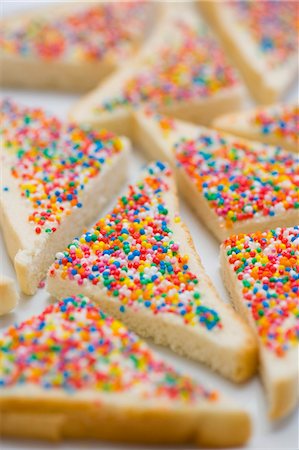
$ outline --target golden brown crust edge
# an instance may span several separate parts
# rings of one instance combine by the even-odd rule
[[[193,443],[207,447],[229,447],[243,445],[248,439],[251,432],[251,424],[249,416],[246,412],[236,409],[217,408],[217,404],[200,410],[184,409],[169,410],[158,408],[145,409],[127,406],[120,408],[114,405],[106,406],[89,402],[76,401],[68,402],[38,401],[15,398],[11,399],[0,400],[0,435],[5,437],[30,438],[52,441],[59,441],[63,439],[98,439],[112,442],[154,444],[174,444]]]

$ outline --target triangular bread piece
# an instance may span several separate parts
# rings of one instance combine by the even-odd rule
[[[4,19],[1,25],[0,43],[1,85],[39,89],[51,88],[76,92],[85,92],[93,88],[103,79],[129,58],[135,55],[142,42],[157,21],[163,8],[160,4],[146,1],[112,2],[73,2],[40,8]]]
[[[298,67],[298,5],[296,1],[256,1],[252,0],[220,1],[211,0],[198,2],[199,8],[221,39],[225,47],[238,67],[252,94],[258,102],[269,104],[278,100],[296,78]]]
[[[23,107],[5,99],[1,104],[0,120],[1,150],[1,195],[0,202],[1,210],[0,219],[7,250],[14,264],[21,290],[27,294],[33,294],[46,273],[57,251],[72,239],[97,218],[102,208],[118,190],[125,178],[129,147],[129,142],[106,131],[92,131],[69,124],[63,124],[55,117],[47,114],[41,109]]]
[[[99,304],[104,311],[120,319],[141,336],[153,338],[156,343],[168,346],[178,353],[205,363],[225,376],[235,381],[241,381],[252,375],[256,368],[256,351],[254,339],[232,309],[222,302],[203,268],[195,249],[189,232],[178,216],[178,207],[173,177],[168,167],[158,161],[150,165],[145,170],[143,176],[137,184],[130,186],[128,193],[120,198],[115,208],[108,215],[97,222],[92,229],[70,243],[67,249],[58,253],[54,264],[50,267],[47,280],[47,290],[56,298],[62,299],[68,291],[71,295],[83,294]]]
[[[290,151],[299,152],[299,105],[276,104],[269,107],[259,108],[244,112],[228,114],[219,117],[213,121],[213,126],[217,129],[250,139],[259,141],[267,144],[276,145]]]
[[[246,412],[219,393],[205,388],[190,378],[179,374],[175,369],[167,364],[133,333],[121,323],[104,314],[85,297],[70,297],[48,307],[39,315],[8,329],[0,340],[0,435],[21,438],[34,438],[51,440],[88,438],[131,443],[159,443],[164,444],[191,443],[217,447],[241,445],[248,439],[250,432],[250,420]]]
[[[150,158],[165,158],[176,168],[181,191],[201,220],[220,241],[232,234],[252,232],[280,226],[291,226],[298,223],[299,205],[298,180],[299,172],[299,160],[297,155],[279,148],[243,139],[226,133],[180,121],[147,112],[135,114],[135,142]]]
[[[285,416],[295,408],[298,398],[298,379],[299,303],[298,299],[299,285],[299,226],[291,228],[279,228],[264,232],[259,232],[247,235],[243,234],[234,236],[225,241],[221,249],[221,263],[223,279],[231,295],[233,304],[248,321],[257,334],[260,349],[261,375],[269,397],[270,409],[270,416],[275,419]]]
[[[19,295],[16,288],[14,280],[12,278],[2,274],[0,274],[0,316],[6,314],[15,308],[19,299]]]
[[[243,98],[243,88],[238,76],[217,40],[200,17],[197,10],[193,8],[191,3],[176,4],[175,8],[169,5],[163,21],[135,61],[111,77],[79,102],[71,113],[71,120],[81,123],[87,123],[104,126],[113,131],[133,138],[131,111],[145,104],[159,111],[180,118],[201,123],[208,123],[217,115],[226,112],[240,109]]]

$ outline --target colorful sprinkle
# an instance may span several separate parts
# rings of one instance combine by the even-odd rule
[[[74,125],[69,125],[64,128],[61,122],[56,118],[45,113],[40,109],[28,108],[21,107],[5,99],[1,104],[0,121],[0,134],[6,155],[3,155],[4,163],[11,164],[11,173],[18,183],[22,197],[31,204],[33,210],[28,219],[34,227],[37,234],[55,232],[65,216],[71,214],[73,208],[82,208],[81,196],[88,182],[99,174],[106,163],[110,163],[111,159],[122,150],[122,142],[110,132],[85,130]]]
[[[163,40],[161,46],[151,57],[145,58],[139,72],[127,80],[120,95],[108,98],[101,104],[96,107],[96,112],[110,111],[127,106],[135,107],[146,102],[152,107],[167,106],[174,102],[186,102],[196,98],[211,96],[221,90],[234,86],[239,83],[236,72],[229,63],[216,39],[202,23],[196,24],[183,19],[173,21],[170,36],[172,32],[171,47],[167,46]]]
[[[216,133],[207,134],[203,132],[195,139],[182,139],[175,145],[177,165],[183,168],[206,200],[224,226],[232,227],[235,222],[260,217],[274,216],[299,208],[299,161],[298,156],[275,147],[250,145]]]
[[[149,17],[153,12],[149,2],[140,1],[128,2],[107,3],[75,7],[67,15],[37,16],[30,20],[14,26],[10,24],[3,27],[0,36],[0,48],[7,53],[27,57],[35,56],[47,60],[61,59],[91,62],[101,60],[104,56],[113,55],[118,58],[128,57],[132,54],[137,42],[142,38]]]
[[[258,127],[260,133],[264,135],[270,135],[280,139],[284,139],[294,143],[298,143],[299,129],[299,107],[296,105],[282,105],[278,107],[263,109],[252,115],[250,119],[251,124]]]
[[[298,3],[295,1],[276,1],[270,0],[264,1],[232,0],[229,3],[230,8],[236,16],[236,25],[247,29],[256,43],[262,55],[267,57],[267,62],[271,68],[286,62],[291,57],[296,57],[298,52]]]
[[[156,356],[146,344],[119,322],[105,315],[84,297],[79,295],[48,306],[41,314],[8,329],[0,340],[0,386],[5,389],[18,385],[31,384],[40,386],[44,389],[63,389],[70,395],[76,391],[85,389],[108,393],[127,393],[146,399],[154,397],[189,402],[202,398],[212,401],[217,399],[217,392],[208,391],[187,377],[182,376]]]
[[[299,342],[299,226],[291,228],[279,228],[265,232],[259,232],[247,235],[243,234],[230,237],[224,243],[229,264],[231,265],[242,289],[243,299],[249,310],[257,328],[258,334],[263,344],[272,350],[279,356],[283,356],[287,350]]]
[[[170,228],[170,214],[163,199],[169,188],[170,171],[164,164],[157,162],[147,167],[145,177],[134,186],[130,186],[128,194],[120,198],[117,205],[112,212],[98,222],[92,229],[73,241],[66,250],[56,255],[56,261],[50,269],[49,276],[73,281],[81,286],[96,285],[108,296],[117,298],[123,308],[119,310],[124,312],[126,307],[139,308],[146,308],[154,314],[165,314],[179,316],[183,322],[193,326],[199,324],[209,330],[222,328],[219,315],[213,309],[205,307],[205,295],[201,289],[201,282],[190,270],[188,264],[188,255],[180,254],[180,247],[173,237],[173,232]]]

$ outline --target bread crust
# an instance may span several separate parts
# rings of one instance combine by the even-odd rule
[[[129,67],[123,68],[91,92],[84,97],[75,105],[70,114],[70,119],[77,123],[85,123],[90,124],[95,127],[107,126],[109,123],[109,129],[120,134],[124,134],[130,138],[135,145],[134,135],[133,118],[135,110],[144,108],[146,102],[138,107],[127,106],[118,108],[114,111],[104,111],[96,114],[94,110],[101,102],[105,103],[105,97],[107,93],[118,93],[123,84],[146,66],[149,57],[167,42],[165,36],[169,30],[169,23],[175,18],[184,17],[184,5],[178,5],[176,10],[168,6],[165,11],[165,20],[161,20],[160,24],[155,35],[146,44],[141,51],[131,62]],[[206,97],[190,99],[183,101],[173,101],[169,104],[156,107],[159,113],[166,114],[179,119],[189,120],[196,123],[210,124],[215,117],[221,113],[232,111],[236,111],[242,109],[245,97],[245,91],[241,82],[231,87],[223,88],[217,92]],[[128,122],[131,124],[125,130],[123,127],[122,120],[126,128]],[[177,35],[173,33],[174,37]]]
[[[274,420],[283,418],[293,411],[298,401],[298,350],[295,348],[289,351],[288,356],[283,359],[277,357],[260,342],[255,325],[250,313],[247,309],[244,301],[234,273],[228,262],[224,244],[222,244],[220,250],[220,262],[222,279],[230,295],[231,301],[234,307],[253,329],[256,335],[256,339],[259,346],[260,362],[260,374],[268,397],[269,405],[269,417]],[[275,365],[278,364],[284,369],[282,374],[276,374]],[[295,371],[292,369],[296,367]]]
[[[0,274],[0,316],[5,314],[11,311],[16,306],[19,299],[19,295],[16,288],[14,280],[10,277]]]
[[[89,61],[63,60],[48,60],[27,56],[23,56],[18,54],[14,55],[2,50],[0,52],[0,62],[1,66],[0,75],[0,84],[4,86],[19,88],[50,89],[67,92],[81,93],[85,93],[91,90],[99,83],[121,66],[122,62],[111,52],[103,56],[102,60]],[[46,18],[64,16],[73,11],[74,6],[67,3],[63,3],[58,5],[46,7],[37,12],[36,10],[17,16],[10,17],[2,21],[2,25],[10,26],[25,23],[37,17],[38,13]],[[163,5],[154,4],[154,15],[157,21],[163,13]],[[136,54],[140,46],[142,37],[131,44],[132,50],[132,57]],[[146,38],[151,24],[147,24],[144,38]],[[98,5],[102,5],[100,1],[97,1]]]
[[[283,147],[286,150],[294,152],[299,152],[299,146],[298,148],[299,141],[297,137],[296,142],[292,142],[282,137],[280,138],[273,133],[264,134],[259,132],[255,127],[250,125],[246,123],[247,118],[251,115],[252,112],[256,113],[260,110],[261,112],[265,108],[261,108],[254,111],[248,111],[236,113],[232,113],[221,115],[212,122],[212,125],[215,129],[236,135],[246,139],[262,142],[266,144]]]
[[[213,369],[235,382],[242,382],[249,378],[256,372],[257,364],[257,348],[250,329],[238,317],[233,310],[222,302],[206,273],[195,251],[193,241],[185,224],[178,223],[174,220],[178,209],[178,201],[174,181],[167,179],[170,190],[165,194],[164,202],[170,214],[169,225],[173,232],[173,237],[180,245],[180,252],[189,256],[189,268],[196,275],[202,283],[202,288],[206,299],[203,304],[216,310],[224,322],[223,326],[228,330],[233,320],[239,341],[237,345],[221,342],[221,334],[216,333],[213,338],[213,332],[206,330],[200,326],[188,326],[178,317],[169,317],[169,315],[156,315],[149,309],[136,306],[120,311],[120,302],[114,297],[109,296],[100,288],[87,283],[80,286],[73,280],[62,280],[59,275],[51,274],[50,268],[47,279],[47,289],[50,294],[60,299],[68,295],[84,294],[100,305],[103,311],[122,321],[130,328],[142,337],[150,337],[158,344],[166,345],[176,352],[195,360],[207,363]]]
[[[187,122],[174,120],[174,129],[165,131],[166,135],[164,139],[163,134],[163,130],[159,127],[159,123],[149,116],[148,121],[146,113],[142,112],[137,112],[134,116],[134,120],[135,140],[138,146],[145,154],[150,159],[165,159],[171,165],[175,172],[180,192],[195,213],[220,243],[233,234],[263,231],[271,228],[282,227],[289,227],[298,223],[298,209],[284,211],[273,216],[264,216],[235,222],[229,228],[224,221],[221,221],[202,194],[197,188],[182,166],[176,166],[174,144],[185,137],[191,139],[205,129],[207,133],[214,132],[214,130],[197,127]],[[243,138],[237,138],[240,143],[249,146],[255,145],[260,148],[261,143],[249,141]],[[222,132],[221,135],[229,139],[236,138],[232,135],[226,132]]]
[[[270,104],[275,102],[290,86],[295,81],[298,70],[298,66],[297,55],[294,55],[288,63],[270,70],[265,61],[262,60],[256,50],[255,45],[250,36],[246,31],[242,34],[227,20],[229,11],[226,11],[226,6],[216,1],[213,0],[209,1],[197,1],[198,7],[204,16],[219,36],[224,46],[241,73],[251,93],[257,102],[264,104]],[[246,52],[244,52],[244,45],[246,45]]]
[[[41,391],[38,396],[29,396],[10,394],[0,397],[0,436],[28,439],[39,439],[57,442],[63,439],[98,439],[112,442],[154,444],[184,444],[191,443],[208,447],[220,448],[238,446],[244,444],[249,438],[251,431],[250,419],[247,413],[225,400],[221,400],[211,404],[205,401],[200,401],[192,406],[176,404],[163,405],[155,402],[148,404],[144,401],[119,402],[117,397],[107,402],[96,394],[92,401],[84,400],[75,394],[71,400],[65,395],[58,397],[48,392],[44,395]]]
[[[123,137],[123,150],[112,158],[109,164],[105,165],[96,177],[90,180],[85,189],[81,193],[81,200],[86,208],[83,213],[79,209],[69,216],[65,216],[55,233],[47,236],[42,234],[37,237],[33,226],[27,221],[31,210],[20,194],[15,179],[10,173],[9,167],[10,161],[4,161],[1,180],[11,187],[0,199],[0,223],[8,253],[13,262],[21,291],[27,295],[33,295],[36,291],[40,282],[46,275],[48,269],[61,245],[65,246],[78,234],[82,232],[83,228],[96,218],[99,212],[107,203],[114,194],[118,192],[127,175],[126,171],[130,149],[130,142]],[[111,184],[111,173],[115,174],[115,178]]]

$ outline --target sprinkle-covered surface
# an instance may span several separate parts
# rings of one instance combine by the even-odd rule
[[[171,367],[166,364],[153,353],[146,344],[119,322],[105,315],[84,297],[78,296],[48,306],[42,313],[8,329],[0,340],[0,390],[26,384],[32,384],[47,390],[62,389],[70,395],[82,390],[91,390],[106,394],[125,393],[145,399],[162,398],[186,402],[191,402],[201,398],[211,401],[217,400],[218,392],[208,391],[188,378],[180,375]]]
[[[128,57],[134,49],[136,42],[141,39],[149,16],[152,12],[150,2],[140,1],[129,2],[111,2],[82,6],[75,5],[72,11],[70,7],[67,12],[48,16],[44,13],[18,24],[3,26],[0,35],[0,48],[7,53],[24,57],[37,57],[47,60],[72,60],[88,62],[99,61],[105,56],[113,53],[118,57]]]
[[[121,107],[137,107],[145,102],[155,108],[169,105],[175,102],[185,102],[204,97],[208,97],[224,89],[232,87],[238,84],[238,78],[235,71],[228,61],[218,42],[206,27],[201,24],[195,26],[182,19],[173,22],[173,40],[168,37],[162,42],[160,48],[150,57],[144,60],[142,65],[137,73],[125,82],[119,94],[108,98],[96,107],[96,112],[111,111]]]
[[[261,54],[267,58],[268,64],[272,67],[276,67],[288,60],[288,58],[296,56],[298,51],[298,33],[299,29],[298,14],[298,5],[297,1],[277,1],[269,0],[265,1],[245,0],[230,0],[229,4],[236,17],[237,24],[247,29],[256,43]]]
[[[299,161],[298,156],[279,148],[246,143],[215,133],[200,133],[197,139],[181,139],[175,146],[177,165],[185,170],[197,188],[203,195],[223,226],[232,227],[235,222],[264,217],[273,217],[291,210],[298,209],[299,215]]]
[[[83,206],[80,200],[81,194],[89,181],[99,174],[103,167],[107,163],[122,150],[122,142],[111,133],[106,131],[88,131],[73,125],[64,126],[57,118],[46,114],[43,110],[23,107],[5,99],[1,104],[0,121],[0,134],[2,145],[2,157],[5,164],[11,164],[11,173],[18,183],[20,194],[33,207],[28,219],[37,234],[55,232],[64,217],[72,212],[73,208],[79,208]],[[2,196],[8,191],[7,186],[2,187]],[[4,160],[6,152],[9,158]]]
[[[279,107],[271,109],[263,109],[254,114],[250,118],[250,123],[258,128],[260,133],[264,135],[268,135],[294,143],[298,143],[299,129],[299,107],[296,105],[283,105]]]
[[[243,234],[231,237],[225,241],[224,245],[229,264],[231,265],[242,288],[243,299],[256,325],[257,330],[262,343],[272,350],[279,356],[283,356],[287,350],[297,344],[299,340],[299,226],[291,228],[279,228],[265,232],[260,232],[247,235]]]
[[[169,190],[169,178],[171,174],[168,168],[158,161],[148,167],[144,178],[137,185],[130,186],[128,194],[120,198],[114,210],[98,222],[92,229],[73,241],[65,251],[57,253],[55,262],[50,269],[49,276],[73,281],[81,286],[90,284],[99,287],[99,291],[120,302],[120,312],[125,312],[128,307],[137,310],[143,308],[155,314],[180,317],[183,322],[192,326],[199,324],[209,330],[222,328],[221,320],[217,312],[205,305],[205,296],[201,288],[203,281],[197,278],[189,269],[188,255],[180,253],[180,245],[174,239],[170,221],[170,214],[163,199]],[[179,222],[179,216],[174,221]]]

